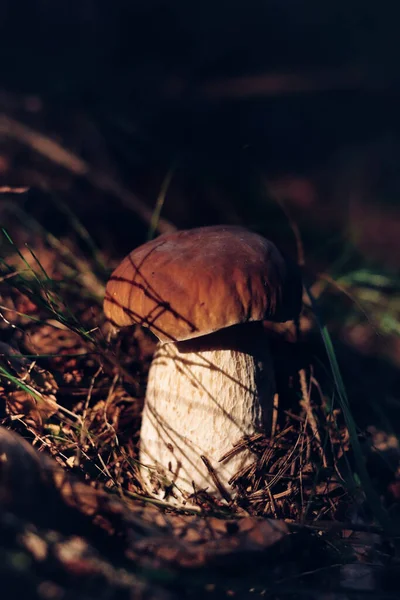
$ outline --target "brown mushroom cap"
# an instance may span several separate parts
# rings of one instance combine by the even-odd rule
[[[133,250],[114,271],[107,285],[104,303],[105,316],[116,326],[121,327],[138,323],[149,328],[163,342],[185,340],[201,336],[236,324],[260,320],[286,321],[297,317],[300,311],[302,287],[299,270],[284,258],[273,243],[259,235],[240,227],[232,226],[213,226],[165,234]]]

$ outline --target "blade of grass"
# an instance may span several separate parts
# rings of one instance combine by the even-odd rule
[[[39,402],[42,400],[40,394],[34,391],[30,386],[26,384],[17,377],[13,375],[6,369],[0,364],[0,378],[3,377],[8,380],[28,394],[35,400]]]
[[[305,289],[311,304],[316,320],[318,324],[330,365],[338,395],[339,401],[349,433],[351,445],[354,453],[355,462],[358,476],[367,501],[374,515],[382,527],[387,533],[392,532],[393,526],[388,514],[382,505],[379,496],[373,486],[365,464],[365,460],[357,434],[357,429],[351,411],[344,383],[338,363],[330,334],[326,326],[323,322],[315,299],[309,287],[305,284]]]
[[[35,219],[31,216],[27,214],[16,206],[12,206],[12,210],[23,226],[30,228],[47,241],[50,246],[60,254],[61,258],[73,265],[76,270],[76,277],[83,287],[89,291],[97,301],[102,300],[104,293],[104,284],[99,279],[93,271],[88,260],[80,257],[72,251],[53,235],[48,231]]]
[[[2,228],[3,234],[16,251],[27,268],[27,272],[32,274],[33,278],[24,278],[21,273],[15,273],[13,269],[5,260],[0,257],[0,264],[4,266],[7,270],[6,276],[14,274],[11,285],[27,296],[34,300],[36,304],[41,306],[51,312],[59,322],[65,325],[79,334],[86,339],[90,341],[91,339],[87,332],[81,326],[74,313],[69,307],[67,303],[63,301],[60,295],[57,291],[62,286],[63,282],[54,280],[49,276],[38,258],[28,246],[27,247],[35,261],[38,265],[43,277],[41,279],[38,274],[28,262],[20,251],[16,246],[11,237],[6,230]]]
[[[166,196],[172,180],[177,168],[177,163],[175,162],[171,166],[163,180],[161,186],[157,199],[155,207],[152,215],[147,238],[148,241],[152,240],[157,229],[160,219],[161,212],[165,202]]]

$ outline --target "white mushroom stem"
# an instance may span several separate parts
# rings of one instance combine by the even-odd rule
[[[229,481],[241,470],[254,462],[254,455],[246,448],[224,461],[219,463],[220,458],[230,450],[236,442],[261,430],[270,423],[275,385],[272,363],[267,340],[259,335],[259,328],[247,325],[249,336],[234,349],[229,348],[233,336],[237,336],[238,327],[230,328],[221,343],[221,333],[199,339],[181,343],[159,344],[150,369],[141,430],[141,474],[148,491],[160,498],[164,498],[169,487],[173,484],[170,502],[175,497],[177,502],[181,503],[196,490],[206,489],[209,493],[221,499],[221,490],[212,477],[201,456],[208,460],[220,483],[230,495],[235,496]],[[212,349],[206,349],[210,338]]]

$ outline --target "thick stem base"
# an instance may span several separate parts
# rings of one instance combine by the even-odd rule
[[[240,470],[254,461],[254,456],[247,448],[222,463],[218,461],[240,439],[263,429],[269,423],[275,389],[273,370],[267,339],[263,338],[252,353],[223,348],[204,350],[204,341],[159,345],[151,365],[141,430],[141,474],[148,491],[160,498],[165,498],[168,491],[172,492],[168,499],[179,504],[196,491],[203,489],[221,499],[221,490],[214,480],[201,457],[206,457],[220,482],[230,495],[235,495],[228,481]]]

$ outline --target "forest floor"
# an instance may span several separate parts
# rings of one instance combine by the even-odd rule
[[[107,276],[126,252],[153,234],[172,229],[177,225],[122,185],[112,168],[94,167],[68,148],[68,139],[48,135],[34,98],[27,98],[25,109],[11,109],[3,97],[0,119],[0,218],[2,233],[0,248],[0,571],[6,596],[62,600],[72,598],[338,598],[397,598],[399,593],[400,553],[399,399],[394,390],[399,378],[399,285],[391,270],[373,269],[366,260],[351,258],[345,275],[305,262],[297,222],[287,217],[305,274],[304,305],[298,333],[292,325],[267,327],[277,372],[276,418],[272,435],[247,440],[254,453],[256,467],[250,479],[238,483],[239,495],[230,503],[213,501],[205,492],[195,494],[193,509],[178,510],[167,501],[151,499],[141,485],[138,463],[138,442],[147,375],[155,345],[154,338],[139,326],[124,330],[113,339],[101,308]],[[165,200],[167,173],[156,204],[160,210]],[[316,231],[314,253],[318,254],[321,233]],[[27,109],[29,126],[19,119]],[[223,204],[227,219],[235,212]],[[176,191],[175,202],[179,209],[182,198]],[[277,188],[276,182],[270,188],[272,199]],[[93,132],[93,148],[100,141]]]

